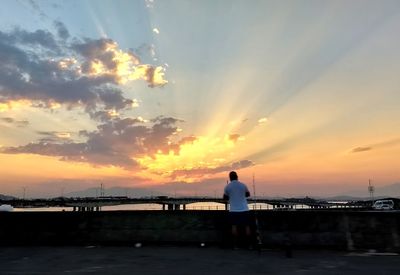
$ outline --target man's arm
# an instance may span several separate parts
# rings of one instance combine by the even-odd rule
[[[246,197],[250,197],[250,192],[247,187],[246,185],[246,190],[245,195]]]
[[[229,200],[229,195],[227,194],[228,192],[227,191],[227,187],[226,185],[224,189],[223,200]]]

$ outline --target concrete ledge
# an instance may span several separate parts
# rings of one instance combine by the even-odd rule
[[[102,212],[0,212],[0,245],[131,245],[137,242],[147,243],[168,244],[212,243],[223,246],[230,243],[230,227],[228,223],[228,213],[224,211],[107,211]],[[290,245],[296,247],[315,247],[352,250],[357,249],[373,249],[389,251],[400,251],[400,212],[352,211],[329,211],[257,211],[262,238],[264,245],[269,247]]]

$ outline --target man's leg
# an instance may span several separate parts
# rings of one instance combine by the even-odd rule
[[[247,245],[249,249],[252,249],[253,247],[254,242],[253,233],[251,227],[253,219],[253,218],[250,211],[246,212],[245,213],[245,230]]]
[[[250,238],[252,234],[251,229],[249,225],[246,225],[245,230],[246,230],[245,233],[246,231],[246,235],[249,239]]]
[[[232,225],[232,233],[233,247],[234,249],[238,248],[238,230],[237,225]]]
[[[251,227],[248,225],[246,225],[245,229],[247,244],[248,248],[251,249],[253,248],[253,239]]]

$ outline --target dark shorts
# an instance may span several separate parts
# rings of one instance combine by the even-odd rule
[[[246,211],[242,212],[229,212],[229,217],[231,225],[245,226],[249,226],[252,224],[253,218],[253,217],[250,211]]]

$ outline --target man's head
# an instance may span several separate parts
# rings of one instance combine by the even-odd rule
[[[229,177],[230,181],[237,180],[238,180],[238,176],[236,172],[235,171],[232,171],[229,173]]]

